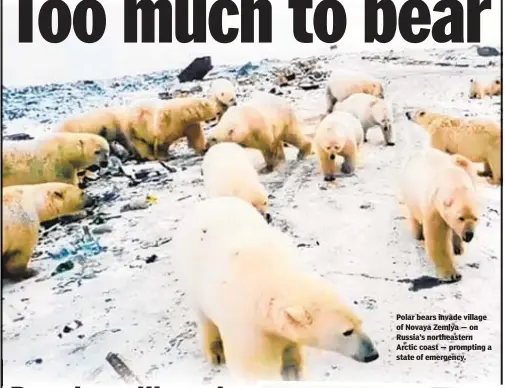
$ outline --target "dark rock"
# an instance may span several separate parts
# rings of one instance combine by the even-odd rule
[[[202,80],[213,67],[210,55],[203,57],[199,57],[193,60],[178,76],[178,78],[181,83],[186,82],[197,80]]]
[[[477,52],[479,56],[487,57],[492,56],[499,56],[500,54],[500,52],[495,48],[487,46],[483,46],[485,47],[479,47],[477,48]]]

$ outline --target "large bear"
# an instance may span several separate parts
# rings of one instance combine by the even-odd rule
[[[77,173],[92,166],[107,167],[110,150],[109,145],[103,137],[97,135],[84,133],[66,133],[62,132],[43,135],[36,139],[20,141],[4,141],[2,153],[2,187],[15,185],[44,183],[49,182],[60,182],[78,185],[79,181]]]
[[[13,186],[3,188],[2,199],[2,277],[14,280],[21,280],[31,277],[38,272],[27,267],[38,240],[39,227],[41,222],[49,221],[64,215],[72,214],[94,203],[93,199],[76,186],[64,183],[51,182],[41,184]]]
[[[233,142],[249,148],[254,148],[260,150],[265,160],[267,171],[272,171],[285,160],[284,143],[292,145],[299,149],[298,156],[299,161],[311,153],[311,141],[303,132],[300,121],[291,105],[281,97],[265,93],[256,93],[249,101],[228,109],[216,126],[212,128],[207,138],[208,147],[221,142]]]
[[[478,174],[480,175],[487,176],[491,175],[488,180],[492,184],[500,185],[502,181],[501,164],[501,140],[502,132],[499,124],[491,120],[483,119],[458,118],[430,111],[422,110],[410,111],[406,112],[407,118],[421,126],[427,131],[430,137],[431,146],[445,152],[452,154],[460,154],[466,157],[475,163],[484,163],[484,171]]]
[[[279,230],[267,224],[263,217],[248,203],[236,197],[217,197],[199,202],[183,220],[174,238],[174,251],[182,284],[196,313],[202,337],[204,353],[210,362],[216,364],[226,363],[233,375],[251,381],[266,379],[303,379],[303,359],[301,347],[306,346],[337,352],[360,362],[371,362],[380,357],[372,342],[363,330],[361,320],[339,297],[329,281],[299,269],[293,261],[297,251],[290,238]]]
[[[131,155],[135,155],[135,151],[122,124],[129,112],[129,108],[122,106],[120,107],[109,107],[96,109],[67,118],[61,124],[56,127],[56,132],[85,133],[90,133],[104,137],[109,143],[116,142],[125,148]]]
[[[203,176],[206,193],[208,198],[219,196],[235,196],[244,200],[254,206],[265,218],[269,223],[272,217],[268,211],[268,194],[265,188],[261,182],[258,174],[254,166],[249,158],[245,149],[235,143],[225,142],[213,146],[205,155],[202,165]]]
[[[363,129],[359,120],[353,114],[343,111],[338,110],[325,116],[317,127],[313,142],[315,150],[319,158],[321,168],[325,181],[331,181],[335,180],[337,169],[337,157],[343,157],[343,162],[340,168],[341,172],[345,174],[349,174],[355,171],[364,136]]]
[[[136,153],[135,158],[149,160],[166,160],[170,158],[169,148],[173,143],[181,138],[186,137],[190,148],[201,154],[206,150],[206,146],[202,123],[220,118],[229,107],[235,105],[236,101],[234,85],[230,81],[223,79],[218,79],[212,84],[209,97],[180,97],[165,101],[159,101],[144,103],[138,103],[131,107],[128,113],[122,120],[121,125]]]
[[[416,239],[425,241],[425,248],[428,256],[435,265],[438,277],[444,281],[453,282],[461,279],[461,275],[456,270],[454,264],[454,254],[459,255],[463,253],[463,243],[472,241],[479,219],[479,213],[478,200],[475,187],[476,173],[470,160],[458,154],[450,155],[434,148],[430,148],[412,157],[406,165],[400,179],[399,198],[401,203],[406,210],[413,234]]]
[[[350,113],[359,119],[364,131],[364,142],[367,142],[367,133],[369,129],[375,126],[379,126],[381,128],[384,140],[386,145],[391,146],[395,145],[396,139],[394,128],[392,125],[392,110],[390,104],[383,99],[364,93],[357,93],[350,96],[343,101],[335,103],[332,111],[345,111]]]
[[[378,79],[366,73],[360,71],[347,69],[335,69],[330,76],[326,87],[327,113],[331,113],[336,102],[341,102],[353,94],[358,93],[366,93],[380,98],[384,98],[384,87],[382,82]]]

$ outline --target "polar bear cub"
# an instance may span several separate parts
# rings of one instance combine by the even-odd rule
[[[360,120],[362,126],[364,131],[364,142],[367,142],[367,133],[369,129],[375,126],[380,126],[386,145],[391,146],[395,145],[396,139],[395,133],[392,124],[392,112],[391,105],[383,99],[364,93],[356,93],[341,102],[336,103],[333,108],[333,111],[345,111],[350,113]]]
[[[299,379],[303,376],[303,359],[300,347],[307,346],[337,352],[363,363],[375,361],[379,356],[371,340],[362,330],[362,322],[338,296],[331,283],[320,277],[308,273],[296,267],[293,261],[297,251],[290,237],[268,224],[250,204],[236,197],[216,197],[199,202],[188,216],[184,218],[174,238],[174,252],[183,285],[197,315],[203,343],[203,350],[208,360],[214,364],[226,363],[233,376],[250,381],[262,380]]]
[[[268,195],[266,190],[261,182],[257,171],[249,158],[245,149],[236,143],[228,142],[224,142],[215,145],[209,149],[204,158],[202,165],[202,169],[205,189],[208,198],[220,196],[235,196],[244,200],[252,204],[265,218],[269,223],[272,217],[268,211]]]

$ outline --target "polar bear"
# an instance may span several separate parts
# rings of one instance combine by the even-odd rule
[[[338,110],[325,116],[316,128],[316,132],[314,138],[314,148],[319,157],[320,165],[325,181],[334,181],[337,170],[337,156],[342,156],[344,160],[340,168],[343,173],[349,174],[355,171],[360,149],[363,143],[364,132],[360,122],[355,116],[350,113]]]
[[[331,113],[336,102],[340,102],[355,93],[366,93],[380,98],[384,98],[384,86],[380,80],[370,75],[360,71],[345,69],[335,69],[330,76],[326,87],[327,113]]]
[[[33,276],[38,272],[27,267],[38,240],[39,227],[41,222],[49,221],[78,211],[93,204],[94,200],[76,186],[64,183],[51,182],[42,184],[13,186],[5,187],[2,194],[2,277],[17,280],[25,279]]]
[[[476,173],[470,160],[458,154],[450,155],[434,148],[429,148],[411,157],[400,176],[399,200],[406,210],[415,239],[425,240],[425,246],[428,257],[434,262],[438,276],[441,280],[451,282],[460,280],[461,276],[454,267],[454,254],[459,255],[463,253],[463,242],[469,243],[473,239],[479,219],[479,211],[478,200],[475,187]]]
[[[390,105],[385,100],[366,93],[357,93],[350,96],[341,102],[334,103],[333,111],[345,111],[350,113],[359,119],[364,131],[364,142],[367,142],[367,133],[370,128],[376,126],[380,126],[386,146],[395,146],[396,138],[392,122],[392,110]]]
[[[500,96],[502,92],[501,82],[502,81],[498,78],[490,81],[471,79],[470,82],[470,99],[481,99],[487,96]]]
[[[138,102],[133,105],[126,119],[122,122],[123,132],[127,134],[137,153],[137,159],[154,160],[165,160],[170,159],[169,148],[173,143],[181,138],[186,137],[190,148],[194,149],[199,154],[203,154],[206,149],[205,138],[202,123],[220,118],[229,107],[236,105],[236,100],[234,86],[229,80],[221,79],[214,81],[210,89],[210,97],[180,97],[164,101],[160,100],[156,101]]]
[[[45,183],[50,182],[60,182],[78,185],[79,181],[77,173],[91,166],[107,167],[108,163],[110,148],[106,140],[98,135],[83,133],[60,133],[45,134],[33,140],[17,141],[4,141],[2,153],[2,187],[15,185]]]
[[[371,340],[363,330],[361,320],[338,296],[331,283],[322,278],[304,271],[297,267],[293,260],[297,252],[289,236],[268,224],[250,204],[236,197],[217,197],[199,202],[183,220],[174,238],[174,251],[182,284],[197,315],[202,338],[204,354],[212,364],[226,363],[232,375],[251,381],[262,380],[303,379],[303,359],[301,347],[306,346],[337,352],[360,362],[372,362],[380,356]]]
[[[205,189],[208,198],[219,196],[235,196],[240,198],[253,205],[265,218],[269,223],[272,217],[268,211],[268,195],[266,189],[260,181],[259,176],[244,148],[235,143],[225,142],[213,146],[205,155],[202,165],[202,169]]]
[[[302,159],[311,153],[311,141],[303,132],[301,123],[292,106],[284,98],[266,93],[256,93],[250,100],[227,110],[217,125],[212,128],[207,138],[208,148],[215,144],[222,142],[233,142],[243,146],[260,150],[265,160],[267,171],[272,171],[285,160],[284,143],[290,144],[299,149],[298,160]]]
[[[460,154],[466,157],[475,163],[484,163],[484,171],[478,174],[483,176],[487,176],[491,175],[488,180],[492,184],[500,185],[502,181],[501,164],[501,140],[502,132],[499,124],[491,120],[486,119],[464,118],[459,118],[428,111],[422,110],[410,111],[406,112],[407,118],[421,126],[429,133],[431,146],[445,152],[452,154]]]

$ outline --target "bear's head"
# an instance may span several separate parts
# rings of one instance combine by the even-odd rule
[[[438,118],[442,117],[442,115],[440,114],[435,113],[426,111],[426,110],[421,109],[419,110],[411,111],[407,111],[406,114],[407,119],[425,128],[426,128],[430,125],[432,121]]]
[[[81,158],[77,157],[77,163],[76,167],[104,168],[108,166],[109,157],[110,155],[110,147],[107,141],[103,137],[92,134],[79,134],[79,138],[77,140],[78,144],[77,146],[81,153]]]
[[[379,98],[384,99],[385,95],[384,88],[382,82],[378,81],[373,81],[375,82],[370,82],[364,89],[364,93],[366,93],[375,96]]]
[[[468,243],[473,239],[475,231],[479,221],[479,212],[478,203],[472,178],[460,163],[468,163],[463,160],[455,164],[455,168],[448,170],[444,179],[448,184],[439,190],[440,211],[443,218],[452,230],[464,241]]]
[[[91,206],[95,205],[96,200],[89,196],[76,186],[69,184],[56,182],[52,182],[32,186],[32,190],[36,193],[42,194],[36,202],[40,220],[42,222],[49,221],[61,216],[71,214]]]
[[[281,309],[282,331],[285,337],[301,345],[332,351],[336,352],[360,362],[370,362],[376,360],[379,355],[372,341],[362,330],[362,322],[338,297],[327,285],[321,283],[317,285],[306,284],[300,292],[293,292],[299,295],[303,292],[305,296],[300,299],[300,303],[287,306]]]
[[[337,155],[340,155],[345,146],[345,139],[337,134],[332,126],[324,129],[322,135],[318,137],[318,141],[320,149],[331,159],[329,160],[335,160]]]
[[[499,79],[497,79],[492,82],[490,94],[494,96],[498,96],[501,95],[501,80]]]
[[[377,99],[372,102],[371,107],[371,114],[374,122],[381,127],[382,132],[387,145],[391,146],[395,145],[395,134],[392,127],[391,116],[391,110],[389,106],[385,101],[381,99]]]
[[[250,200],[250,202],[258,211],[265,219],[269,224],[272,220],[271,214],[269,212],[269,207],[268,194],[266,190],[262,184],[261,184],[258,189],[253,192],[249,191],[249,196],[254,196]]]
[[[226,108],[232,106],[236,105],[236,97],[235,88],[232,82],[226,79],[219,79],[214,81],[211,87],[210,92],[212,97],[214,98],[222,105]]]

